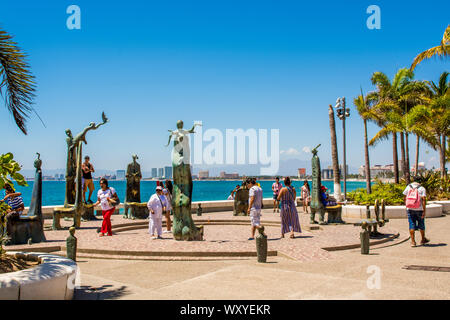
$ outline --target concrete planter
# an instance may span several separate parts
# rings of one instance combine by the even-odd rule
[[[8,255],[21,255],[26,259],[38,260],[42,263],[33,268],[10,273],[0,274],[0,300],[69,300],[73,298],[75,277],[77,268],[76,262],[66,258],[54,255],[43,253],[7,252]]]
[[[342,207],[342,218],[351,218],[366,219],[366,206],[354,205],[347,205]],[[406,206],[386,206],[385,216],[389,219],[407,219]],[[443,215],[443,206],[439,204],[429,204],[425,207],[427,208],[426,215],[427,218],[434,217],[439,217]],[[370,208],[371,213],[371,217],[375,218],[375,213],[372,205]]]
[[[450,200],[444,200],[440,201],[430,201],[429,203],[437,204],[442,205],[443,209],[443,213],[446,214],[450,214]]]

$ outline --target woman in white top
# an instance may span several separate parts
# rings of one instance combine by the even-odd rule
[[[119,200],[114,188],[108,186],[108,182],[106,178],[101,178],[100,183],[101,188],[97,194],[97,201],[94,206],[101,204],[103,219],[101,230],[99,236],[104,236],[106,233],[108,236],[112,236],[112,232],[111,221],[110,219],[112,214],[114,213],[115,209],[114,205],[116,205]]]

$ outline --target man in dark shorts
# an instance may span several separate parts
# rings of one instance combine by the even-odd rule
[[[93,165],[88,161],[90,160],[89,156],[85,156],[85,161],[82,165],[83,188],[83,200],[86,204],[87,203],[92,204],[91,196],[94,190],[93,178],[92,177],[92,172],[95,172]],[[86,203],[85,195],[88,187],[89,189],[89,195],[88,200]]]
[[[411,242],[411,247],[416,247],[415,235],[415,231],[419,229],[421,236],[421,245],[427,244],[430,240],[425,237],[425,222],[424,224],[426,213],[426,189],[418,183],[417,177],[413,177],[414,182],[407,186],[403,193],[405,196],[405,202],[407,210]]]

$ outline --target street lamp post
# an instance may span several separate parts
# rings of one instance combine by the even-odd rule
[[[346,145],[345,124],[345,119],[350,116],[350,109],[346,108],[346,104],[345,97],[341,98],[337,98],[337,103],[335,107],[337,111],[337,115],[340,120],[342,120],[343,130],[343,170],[344,190],[344,201],[346,201],[346,177],[347,173],[346,166]]]

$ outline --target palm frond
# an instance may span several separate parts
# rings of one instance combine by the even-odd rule
[[[436,46],[424,51],[416,56],[414,59],[412,64],[410,68],[411,71],[415,69],[416,66],[424,60],[436,56],[442,59],[447,56],[450,55],[450,25],[448,25],[445,31],[442,39],[439,46]]]
[[[32,107],[35,89],[34,77],[29,70],[30,68],[26,61],[26,56],[21,51],[16,42],[12,41],[12,36],[0,29],[0,94],[4,97],[6,106],[12,115],[19,129],[25,134],[27,134],[26,125],[26,120],[34,109]]]

